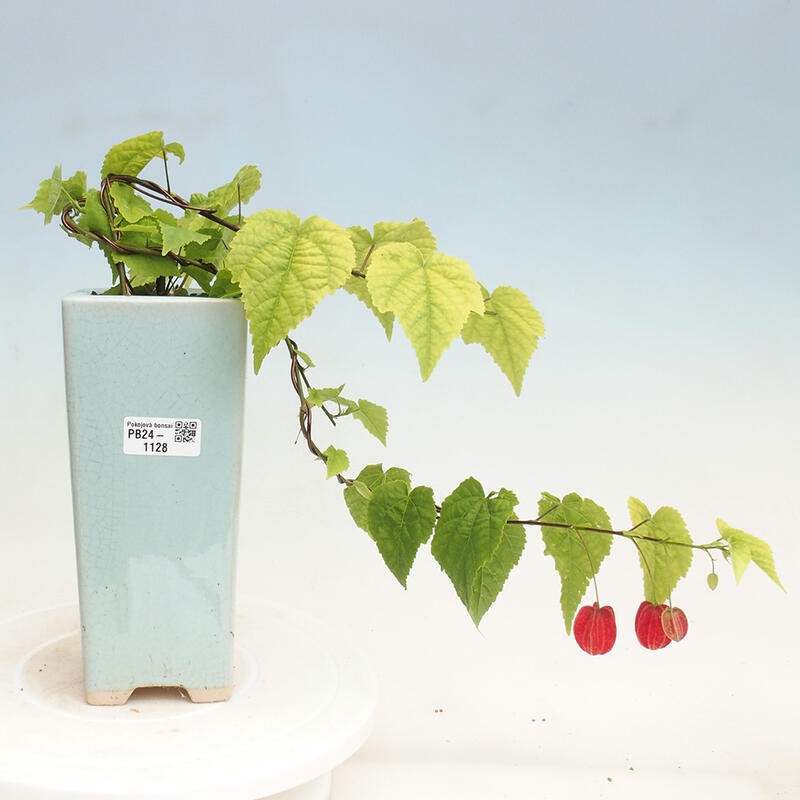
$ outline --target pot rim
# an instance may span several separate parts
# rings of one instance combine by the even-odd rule
[[[109,295],[103,294],[101,289],[82,289],[71,292],[62,298],[64,302],[81,302],[85,301],[93,303],[115,303],[174,304],[184,306],[188,304],[204,303],[210,301],[229,304],[233,303],[241,304],[241,298],[216,298],[199,295],[178,296],[172,295],[168,296],[148,295]]]

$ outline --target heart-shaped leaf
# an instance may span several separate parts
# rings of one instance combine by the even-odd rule
[[[467,478],[442,504],[440,516],[431,545],[432,554],[448,576],[476,626],[499,594],[510,572],[517,563],[525,545],[524,528],[520,525],[507,524],[513,515],[517,500],[513,493],[504,489],[487,496],[479,482],[473,478]]]
[[[462,339],[467,343],[478,343],[489,353],[511,383],[517,396],[521,393],[523,379],[531,357],[538,344],[538,338],[544,335],[544,327],[541,317],[523,292],[513,287],[500,286],[485,300],[485,314],[470,314],[461,333]]]
[[[426,258],[423,252],[410,243],[390,243],[376,250],[371,257],[366,279],[369,292],[378,311],[394,313],[415,350],[423,381],[427,379],[444,351],[461,331],[470,312],[483,314],[483,299],[480,287],[465,261],[439,253],[433,253]]]
[[[436,518],[436,510],[431,487],[419,486],[410,490],[407,482],[403,480],[390,480],[376,486],[368,503],[367,516],[369,532],[376,544],[386,565],[404,588],[419,547],[430,538]]]
[[[311,217],[302,222],[298,216],[290,212],[270,210],[251,215],[240,231],[232,239],[226,265],[236,283],[241,287],[246,316],[249,321],[253,347],[255,372],[259,369],[266,354],[300,322],[309,316],[320,300],[343,285],[350,275],[354,264],[353,245],[347,232],[339,226],[319,217]]]

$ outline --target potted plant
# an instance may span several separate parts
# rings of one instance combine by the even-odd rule
[[[291,385],[298,398],[300,435],[327,475],[342,484],[344,500],[354,522],[370,536],[389,570],[403,586],[420,548],[427,544],[477,627],[525,549],[527,530],[538,529],[561,579],[561,608],[566,630],[588,654],[608,653],[617,638],[614,611],[600,603],[595,577],[615,542],[622,541],[637,550],[643,578],[643,596],[634,627],[643,646],[657,650],[686,636],[688,621],[671,597],[697,553],[709,558],[708,585],[715,589],[720,558],[731,565],[737,582],[751,560],[780,586],[770,547],[761,539],[718,520],[716,536],[706,543],[694,542],[680,513],[670,506],[651,511],[638,498],[629,500],[630,526],[614,527],[602,506],[574,492],[561,497],[542,492],[536,508],[518,512],[519,498],[509,489],[488,490],[470,476],[439,502],[431,487],[414,485],[408,469],[371,464],[352,474],[347,452],[320,442],[311,420],[353,418],[385,444],[388,412],[374,402],[346,397],[343,386],[313,386],[309,374],[314,362],[296,343],[292,333],[326,295],[344,289],[372,311],[387,338],[397,321],[414,348],[424,382],[454,338],[482,345],[520,394],[526,369],[544,329],[539,313],[520,290],[505,285],[489,290],[477,281],[466,261],[439,252],[429,227],[420,219],[346,228],[316,216],[303,220],[289,211],[265,210],[244,216],[242,209],[261,186],[257,167],[244,165],[229,183],[185,198],[171,189],[169,157],[184,161],[184,148],[153,131],[113,146],[103,161],[99,188],[88,188],[84,172],[63,178],[59,167],[40,186],[30,206],[50,220],[57,216],[68,235],[103,252],[111,271],[110,288],[64,299],[65,345],[75,521],[87,691],[90,702],[123,702],[135,685],[182,685],[195,700],[221,699],[230,695],[234,554],[244,368],[244,319],[248,323],[255,373],[273,347],[286,347]],[[202,488],[212,476],[229,478],[228,497],[212,515]],[[197,665],[190,642],[213,652],[210,663],[187,677],[186,664]],[[141,177],[152,161],[164,161],[164,182]],[[191,526],[182,525],[175,509],[193,503],[196,516]],[[113,368],[119,373],[108,386],[97,383]],[[203,322],[195,318],[195,309],[211,316]],[[591,585],[593,598],[581,607]],[[158,589],[156,579],[174,583]],[[85,321],[90,333],[76,330]]]

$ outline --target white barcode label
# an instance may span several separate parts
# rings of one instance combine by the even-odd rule
[[[130,455],[173,456],[192,457],[200,456],[202,425],[200,419],[149,417],[125,417],[123,427],[123,453]]]

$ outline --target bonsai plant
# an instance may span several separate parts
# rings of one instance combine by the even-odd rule
[[[519,396],[528,363],[545,329],[539,314],[521,290],[503,285],[490,290],[477,281],[466,261],[438,252],[434,236],[422,219],[346,228],[316,216],[303,220],[289,211],[264,210],[245,216],[242,209],[261,187],[258,168],[244,165],[230,181],[205,193],[178,194],[173,190],[168,167],[170,158],[184,161],[183,146],[166,142],[161,132],[150,132],[113,146],[104,159],[98,188],[89,188],[83,171],[64,178],[59,167],[42,183],[29,207],[43,214],[47,224],[56,216],[69,236],[102,252],[111,271],[106,296],[196,298],[240,301],[249,326],[254,371],[258,372],[267,353],[278,346],[286,348],[289,380],[297,397],[300,434],[327,477],[339,481],[352,520],[373,540],[386,566],[404,588],[418,551],[427,544],[476,626],[497,598],[526,545],[526,531],[537,529],[561,579],[560,605],[566,631],[590,655],[610,651],[617,634],[613,609],[600,604],[596,576],[616,541],[636,549],[642,573],[643,599],[635,620],[635,635],[646,648],[659,649],[686,636],[687,615],[671,601],[677,585],[686,575],[695,555],[709,559],[708,586],[715,589],[719,561],[730,563],[737,583],[751,560],[780,586],[769,544],[719,519],[716,534],[705,543],[695,542],[678,510],[664,506],[652,512],[640,499],[629,499],[630,525],[614,526],[602,506],[574,492],[561,497],[543,491],[534,509],[526,508],[509,488],[487,489],[470,476],[439,501],[431,487],[414,484],[408,469],[372,464],[352,473],[346,451],[320,441],[312,421],[324,416],[331,424],[352,416],[385,445],[388,423],[386,410],[374,402],[346,397],[343,386],[314,386],[311,379],[312,361],[293,338],[295,327],[312,313],[320,299],[341,289],[352,294],[372,313],[387,338],[397,322],[414,348],[424,382],[454,338],[483,346]],[[140,176],[153,160],[164,161],[163,183]],[[581,606],[592,585],[591,601]]]

